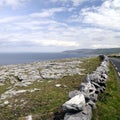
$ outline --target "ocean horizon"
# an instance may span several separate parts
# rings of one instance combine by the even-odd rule
[[[68,58],[80,58],[94,56],[96,55],[91,55],[79,53],[64,53],[60,52],[62,53],[0,53],[0,65],[4,65],[17,64],[21,64],[35,62],[41,61],[54,60]]]

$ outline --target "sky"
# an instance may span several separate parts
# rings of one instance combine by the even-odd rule
[[[0,0],[0,52],[60,52],[66,50],[89,48],[95,49],[98,48],[116,48],[120,47],[120,0]]]

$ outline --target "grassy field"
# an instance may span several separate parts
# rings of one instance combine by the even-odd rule
[[[78,88],[80,84],[84,79],[87,73],[91,73],[92,71],[96,69],[96,68],[100,63],[100,62],[99,58],[89,58],[85,59],[81,59],[81,60],[83,63],[78,66],[82,69],[86,69],[83,71],[83,75],[77,75],[79,74],[72,76],[66,76],[60,79],[54,80],[46,80],[39,82],[35,82],[31,85],[27,87],[21,87],[15,88],[19,90],[31,89],[35,88],[40,89],[40,90],[33,92],[26,92],[13,97],[8,99],[8,100],[10,103],[10,104],[3,107],[0,107],[0,120],[25,120],[24,117],[24,116],[31,115],[33,116],[33,120],[53,120],[55,115],[57,118],[57,120],[62,120],[62,115],[61,106],[68,98],[68,92],[72,90],[78,89]],[[2,87],[0,87],[0,94],[2,94],[9,86],[9,82],[8,84]],[[56,84],[61,84],[61,87],[55,87]]]
[[[97,104],[97,110],[94,110],[93,119],[91,120],[120,120],[120,87],[118,83],[118,80],[117,80],[115,72],[113,67],[111,63],[110,65],[110,69],[109,76],[107,83],[107,88],[105,92],[99,96],[99,100]]]

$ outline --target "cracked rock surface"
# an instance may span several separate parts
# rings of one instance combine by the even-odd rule
[[[79,59],[67,60],[67,59],[63,62],[62,60],[56,61],[58,60],[54,61],[37,62],[36,62],[29,64],[12,65],[0,66],[0,82],[4,82],[6,80],[10,80],[11,84],[13,84],[17,81],[15,80],[22,81],[32,81],[46,79],[55,79],[60,78],[67,75],[81,74],[82,69],[81,69],[78,67],[81,62]],[[4,84],[0,83],[0,87],[1,86]]]
[[[6,65],[0,66],[0,87],[2,87],[6,86],[7,88],[5,89],[3,93],[1,93],[0,100],[0,106],[10,105],[9,99],[15,96],[26,93],[26,92],[30,93],[31,92],[39,91],[41,89],[36,88],[26,89],[26,88],[35,82],[39,82],[43,81],[47,79],[48,81],[48,79],[52,80],[64,77],[69,75],[70,76],[76,74],[82,74],[82,71],[84,71],[84,69],[82,69],[81,70],[80,65],[82,62],[81,63],[80,59],[66,59],[62,60],[47,61],[41,62],[35,62],[27,64],[8,65]],[[28,102],[23,100],[23,103],[20,100],[20,103],[24,104],[25,104]],[[56,84],[56,87],[60,87],[62,85]],[[6,85],[8,85],[8,88],[7,86]],[[65,87],[64,85],[63,87]]]

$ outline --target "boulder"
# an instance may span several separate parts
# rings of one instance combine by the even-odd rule
[[[83,94],[78,94],[80,95],[77,95],[72,98],[68,101],[66,102],[62,105],[63,111],[70,112],[77,112],[83,110],[83,109],[85,105],[85,98]]]
[[[65,120],[91,120],[92,116],[92,111],[91,106],[87,105],[88,106],[85,106],[82,112],[79,112],[74,114],[70,113],[66,113],[64,119]]]

